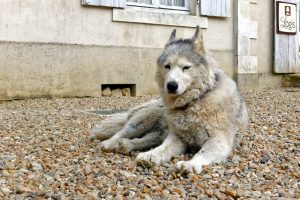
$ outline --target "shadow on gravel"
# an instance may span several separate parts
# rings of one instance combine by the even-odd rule
[[[87,112],[99,115],[110,115],[118,113],[122,113],[128,111],[128,109],[114,109],[110,110],[101,110],[87,111]]]

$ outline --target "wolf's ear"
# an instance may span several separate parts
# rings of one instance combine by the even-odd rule
[[[192,36],[192,41],[194,42],[196,50],[197,50],[197,52],[204,55],[206,52],[204,45],[203,38],[203,34],[201,29],[198,25],[196,28],[196,31],[193,37]]]
[[[174,29],[171,34],[169,38],[169,39],[168,43],[173,42],[176,38],[176,29]]]

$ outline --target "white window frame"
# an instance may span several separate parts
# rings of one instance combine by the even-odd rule
[[[185,6],[183,7],[176,6],[172,6],[160,5],[160,0],[152,0],[153,4],[152,5],[148,4],[141,3],[129,2],[126,1],[126,5],[130,6],[145,7],[154,8],[163,9],[176,10],[189,11],[189,7],[188,7],[189,5],[188,4],[189,0],[185,0]]]

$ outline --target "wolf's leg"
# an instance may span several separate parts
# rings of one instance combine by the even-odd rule
[[[245,103],[246,102],[242,102],[240,112],[237,119],[238,124],[238,128],[239,128],[237,132],[235,142],[234,147],[240,147],[240,144],[242,140],[248,125],[248,119],[249,121],[247,109]]]
[[[132,151],[140,151],[154,147],[156,147],[161,144],[166,137],[167,136],[165,132],[164,134],[163,131],[154,131],[156,132],[147,133],[144,137],[140,138],[135,138],[131,140],[126,138],[120,139],[116,148],[116,152],[123,153],[127,154]]]
[[[163,113],[161,108],[157,107],[148,107],[143,109],[142,109],[135,113],[134,114],[125,125],[121,130],[108,140],[103,141],[100,145],[101,145],[101,149],[105,151],[110,151],[114,149],[118,143],[119,139],[126,138],[130,139],[139,137],[143,136],[146,132],[151,131],[154,127],[159,125],[161,118],[161,117]]]
[[[226,160],[232,149],[233,143],[233,137],[228,138],[225,134],[219,135],[212,137],[207,141],[204,144],[201,149],[191,160],[187,161],[181,161],[177,162],[176,167],[178,169],[184,171],[199,173],[201,173],[203,165],[207,165],[213,163],[219,162],[226,161]]]
[[[174,156],[179,155],[185,152],[187,145],[180,140],[177,136],[171,133],[169,133],[167,137],[164,141],[162,145],[159,146],[154,149],[147,152],[141,153],[136,157],[137,162],[143,166],[152,166],[153,162],[155,164],[160,164],[166,162],[167,162]]]
[[[106,140],[110,138],[118,132],[121,131],[129,119],[141,112],[141,110],[145,109],[157,108],[159,107],[161,111],[161,100],[159,99],[154,99],[135,107],[124,113],[116,114],[104,120],[99,124],[92,128],[91,133],[91,138],[93,139]]]
[[[116,133],[122,129],[126,122],[127,122],[129,113],[127,112],[125,113],[118,114],[112,115],[112,116],[105,119],[101,122],[93,127],[90,134],[91,139],[106,140],[110,138]]]

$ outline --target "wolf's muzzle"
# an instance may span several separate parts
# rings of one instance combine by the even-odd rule
[[[169,93],[176,93],[177,89],[178,89],[178,85],[177,82],[173,81],[167,83],[167,88]]]

